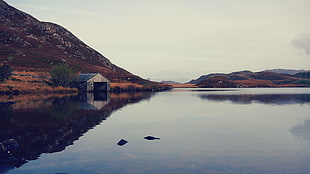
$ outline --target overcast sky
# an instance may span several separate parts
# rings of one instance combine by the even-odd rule
[[[216,72],[230,72],[242,70],[258,71],[275,68],[304,69],[310,69],[310,0],[89,0],[85,1],[75,0],[5,0],[11,5],[30,14],[39,20],[57,23],[65,27],[87,44],[106,56],[113,63],[139,76],[157,81],[166,80],[172,80],[186,82],[201,75]]]

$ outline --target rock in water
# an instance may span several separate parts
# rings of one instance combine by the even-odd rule
[[[160,138],[152,136],[147,136],[145,137],[144,138],[144,139],[149,140],[159,140]]]
[[[121,139],[117,144],[118,146],[122,146],[128,143],[128,141],[124,139]]]

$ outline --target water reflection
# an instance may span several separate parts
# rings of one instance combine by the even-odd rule
[[[110,93],[83,93],[79,95],[79,100],[76,102],[79,102],[79,106],[84,110],[101,110],[105,105],[109,103],[110,97]]]
[[[234,103],[243,104],[259,103],[268,104],[275,104],[279,105],[288,104],[297,104],[295,103],[302,104],[306,104],[310,103],[310,94],[228,94],[224,95],[220,94],[202,94],[204,95],[199,95],[200,98],[212,101],[230,101]]]
[[[112,112],[123,107],[128,104],[135,103],[145,99],[149,99],[152,95],[151,93],[129,93],[113,94],[105,93],[97,94],[89,93],[79,94],[80,95],[70,96],[15,96],[0,104],[0,142],[10,139],[18,141],[19,147],[11,152],[9,156],[0,155],[0,173],[4,173],[9,170],[20,166],[28,161],[37,159],[43,153],[50,153],[63,151],[68,145],[72,145],[75,140],[77,140],[90,129],[91,129],[109,117]]]
[[[299,124],[295,126],[291,129],[290,130],[290,131],[293,135],[299,139],[310,140],[310,120],[306,120],[301,124]]]

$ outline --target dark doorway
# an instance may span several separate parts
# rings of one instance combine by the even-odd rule
[[[108,86],[107,82],[95,82],[94,85],[94,92],[98,92],[107,91]]]

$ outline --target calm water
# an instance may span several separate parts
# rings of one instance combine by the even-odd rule
[[[86,95],[72,96],[17,96],[7,99],[1,97],[0,112],[0,142],[13,138],[20,146],[13,150],[10,155],[3,155],[0,159],[0,173],[7,173],[14,174],[18,173],[45,174],[67,173],[112,174],[144,173],[153,174],[161,173],[190,174],[208,173],[223,174],[231,173],[242,174],[262,173],[277,174],[306,174],[310,173],[310,88],[287,88],[283,89],[209,89],[178,89],[171,91],[152,94],[148,93]],[[143,138],[149,135],[161,138],[158,140],[147,140]],[[116,145],[122,139],[129,141],[122,146]]]

